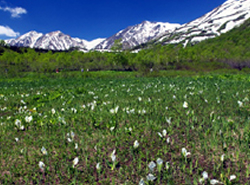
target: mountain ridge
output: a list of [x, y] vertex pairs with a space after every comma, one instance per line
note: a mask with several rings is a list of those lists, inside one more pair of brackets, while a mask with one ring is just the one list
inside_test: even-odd
[[26, 34], [22, 35], [16, 39], [12, 39], [6, 40], [6, 43], [12, 46], [25, 47], [54, 50], [67, 50], [71, 48], [78, 48], [82, 51], [88, 51], [95, 47], [100, 42], [104, 40], [105, 39], [99, 38], [95, 39], [91, 41], [89, 41], [77, 38], [73, 38], [69, 35], [63, 33], [59, 30], [51, 32], [45, 34], [41, 33], [39, 33], [33, 30], [34, 31], [27, 32]]
[[92, 50], [105, 51], [109, 51], [113, 45], [115, 40], [120, 39], [124, 49], [141, 48], [141, 45], [147, 45], [148, 43], [155, 44], [160, 44], [164, 45], [169, 44], [177, 44], [181, 43], [185, 47], [189, 44], [194, 44], [204, 40], [216, 37], [240, 25], [250, 17], [250, 0], [228, 0], [211, 11], [196, 19], [187, 23], [180, 25], [180, 24], [144, 21], [142, 23], [130, 26], [105, 39], [97, 39], [92, 41], [88, 41], [77, 38], [73, 38], [68, 35], [63, 34], [59, 31], [52, 32], [45, 34], [34, 32], [29, 32], [16, 39], [12, 39], [5, 42], [13, 46], [22, 46], [26, 47], [59, 50], [66, 50], [72, 47], [80, 48], [81, 51], [88, 51]]

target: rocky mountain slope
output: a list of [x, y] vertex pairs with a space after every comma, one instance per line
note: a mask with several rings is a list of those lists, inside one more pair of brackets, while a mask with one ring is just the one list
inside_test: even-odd
[[163, 34], [164, 33], [171, 33], [175, 28], [180, 26], [180, 24], [173, 24], [169, 23], [155, 22], [144, 21], [140, 24], [138, 24], [134, 26], [130, 26], [125, 29], [120, 31], [114, 35], [108, 38], [95, 47], [95, 49], [100, 49], [98, 50], [106, 49], [110, 49], [114, 43], [115, 40], [120, 39], [124, 49], [133, 47], [147, 42]]

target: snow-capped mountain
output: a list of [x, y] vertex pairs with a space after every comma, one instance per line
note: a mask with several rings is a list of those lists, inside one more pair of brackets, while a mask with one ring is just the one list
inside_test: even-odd
[[138, 24], [134, 26], [130, 26], [125, 29], [120, 31], [114, 35], [108, 38], [95, 47], [95, 49], [100, 49], [98, 50], [106, 49], [110, 49], [114, 43], [115, 40], [120, 39], [121, 39], [121, 44], [122, 42], [124, 48], [131, 48], [138, 45], [145, 43], [163, 34], [164, 33], [171, 33], [175, 28], [180, 26], [180, 24], [173, 24], [169, 23], [155, 22], [144, 21], [140, 24]]
[[93, 48], [98, 44], [104, 40], [105, 39], [96, 39], [92, 41], [88, 41], [77, 38], [73, 38], [70, 36], [65, 34], [60, 31], [51, 32], [46, 34], [38, 33], [35, 31], [31, 31], [15, 39], [6, 40], [6, 43], [12, 46], [25, 47], [36, 48], [54, 50], [67, 50], [73, 47], [77, 47], [78, 48], [82, 51], [87, 51]]
[[35, 31], [31, 31], [23, 35], [16, 39], [13, 39], [5, 40], [6, 43], [12, 46], [25, 47], [29, 47], [33, 48], [35, 43], [36, 43], [37, 39], [38, 39], [44, 35], [42, 33], [38, 33]]
[[14, 46], [49, 49], [54, 50], [66, 50], [72, 47], [78, 47], [82, 51], [88, 51], [92, 49], [99, 50], [109, 50], [117, 39], [121, 39], [124, 49], [131, 48], [149, 42], [153, 43], [172, 44], [181, 43], [185, 46], [189, 43], [195, 43], [207, 39], [215, 37], [230, 30], [236, 26], [240, 25], [250, 17], [250, 0], [228, 0], [220, 6], [214, 9], [210, 12], [199, 18], [183, 25], [167, 23], [145, 21], [140, 24], [130, 26], [125, 29], [106, 39], [97, 39], [89, 42], [78, 38], [73, 38], [58, 31], [45, 34], [39, 33], [32, 31], [25, 34], [16, 39], [5, 40], [8, 44]]
[[182, 43], [185, 45], [191, 42], [194, 43], [207, 39], [215, 37], [232, 29], [237, 26], [241, 25], [244, 21], [250, 18], [250, 0], [228, 0], [220, 6], [214, 9], [210, 12], [199, 18], [195, 20], [185, 24], [177, 28], [172, 32], [167, 33], [157, 38], [157, 41], [165, 44]]

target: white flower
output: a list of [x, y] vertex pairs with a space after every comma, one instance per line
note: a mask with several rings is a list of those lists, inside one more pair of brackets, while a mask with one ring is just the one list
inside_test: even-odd
[[163, 160], [160, 158], [158, 158], [156, 162], [157, 162], [157, 165], [162, 165], [163, 164]]
[[97, 163], [96, 165], [96, 169], [99, 170], [100, 170], [100, 163]]
[[77, 156], [73, 161], [73, 168], [78, 164], [79, 160], [79, 158]]
[[222, 163], [224, 160], [225, 154], [223, 154], [220, 159], [221, 159]]
[[135, 148], [135, 149], [139, 147], [139, 142], [136, 140], [134, 143], [133, 147]]
[[114, 149], [111, 155], [112, 156], [110, 156], [112, 161], [115, 162], [116, 158], [116, 154], [115, 156], [116, 149], [115, 151]]
[[162, 139], [162, 137], [166, 137], [167, 133], [168, 132], [164, 129], [162, 132], [162, 135], [159, 131], [158, 134]]
[[166, 137], [167, 133], [168, 132], [164, 129], [162, 132], [164, 137]]
[[114, 126], [110, 128], [111, 133], [115, 128]]
[[166, 120], [168, 124], [171, 124], [171, 119], [173, 118], [169, 117], [170, 118], [165, 117]]
[[165, 166], [167, 170], [170, 168], [169, 161], [168, 163], [167, 161]]
[[145, 183], [143, 179], [141, 179], [139, 183], [139, 185], [145, 185]]
[[243, 102], [239, 101], [237, 101], [237, 102], [240, 108], [241, 107], [243, 106]]
[[116, 159], [116, 155], [115, 154], [111, 154], [111, 159], [114, 163]]
[[151, 161], [148, 166], [151, 171], [153, 171], [156, 166], [156, 164], [152, 161]]
[[188, 103], [185, 101], [183, 104], [183, 108], [188, 108]]
[[142, 101], [142, 98], [140, 97], [138, 97], [138, 101]]
[[20, 141], [19, 140], [19, 138], [15, 138], [16, 142]]
[[17, 126], [21, 125], [21, 121], [17, 119], [15, 121], [15, 125]]
[[170, 142], [170, 137], [168, 137], [166, 141], [167, 141], [168, 145]]
[[153, 181], [157, 178], [152, 174], [148, 174], [147, 177], [147, 181]]
[[235, 179], [236, 179], [236, 175], [231, 175], [229, 179], [229, 181], [231, 181]]
[[159, 131], [158, 134], [161, 138], [163, 137], [161, 133]]
[[41, 160], [38, 165], [41, 170], [44, 170], [45, 165]]
[[212, 185], [219, 184], [224, 184], [219, 181], [215, 179], [211, 179], [213, 180], [210, 180], [210, 184]]
[[78, 149], [78, 145], [79, 144], [75, 143], [75, 149]]
[[29, 123], [32, 121], [33, 117], [31, 116], [26, 116], [25, 119], [26, 122]]
[[200, 179], [199, 180], [200, 183], [204, 182], [207, 178], [208, 180], [208, 174], [205, 170], [202, 174], [202, 178]]
[[53, 115], [54, 113], [55, 115], [55, 111], [56, 112], [54, 108], [53, 107], [51, 111]]
[[41, 150], [42, 154], [47, 155], [47, 151], [44, 146], [43, 146]]
[[188, 151], [184, 148], [182, 148], [182, 155], [183, 153], [184, 157], [188, 157], [187, 156], [192, 154], [190, 152], [186, 152]]
[[205, 178], [205, 180], [208, 179], [208, 174], [205, 170], [202, 174], [204, 180]]

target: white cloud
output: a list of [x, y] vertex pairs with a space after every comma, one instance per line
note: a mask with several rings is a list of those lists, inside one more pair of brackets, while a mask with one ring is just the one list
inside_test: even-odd
[[8, 26], [4, 26], [0, 25], [0, 35], [3, 35], [9, 37], [16, 37], [20, 35], [19, 32], [16, 32], [9, 27]]
[[23, 8], [19, 7], [14, 8], [6, 7], [4, 8], [0, 6], [0, 10], [7, 11], [11, 13], [11, 17], [15, 18], [19, 18], [21, 14], [26, 14], [27, 12], [27, 10]]

